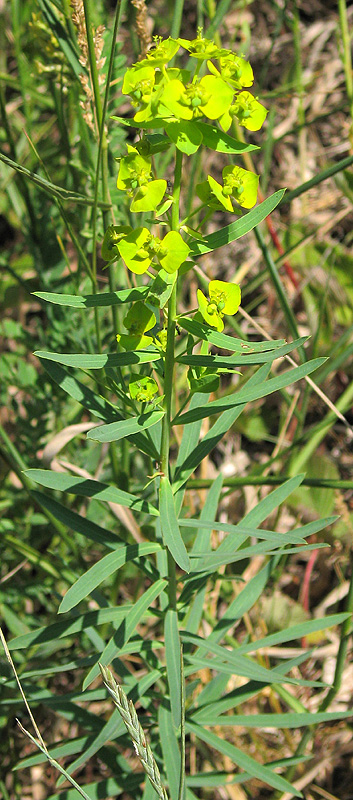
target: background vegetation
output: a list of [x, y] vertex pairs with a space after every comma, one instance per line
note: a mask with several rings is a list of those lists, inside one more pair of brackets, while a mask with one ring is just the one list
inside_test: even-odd
[[[98, 680], [82, 700], [81, 685], [93, 655], [111, 635], [110, 608], [134, 602], [144, 593], [144, 579], [134, 564], [127, 564], [91, 594], [85, 610], [102, 613], [103, 625], [97, 629], [95, 622], [60, 639], [60, 630], [38, 649], [30, 632], [57, 622], [57, 609], [66, 588], [102, 556], [103, 546], [69, 529], [52, 511], [61, 495], [48, 493], [47, 507], [39, 504], [34, 485], [22, 470], [33, 466], [111, 481], [112, 469], [123, 489], [142, 487], [147, 481], [145, 460], [132, 456], [125, 440], [113, 456], [84, 437], [93, 422], [90, 414], [57, 385], [32, 352], [39, 350], [73, 353], [112, 349], [112, 331], [120, 320], [111, 315], [48, 304], [32, 293], [38, 291], [82, 295], [126, 286], [124, 273], [108, 271], [99, 254], [109, 208], [97, 182], [97, 109], [88, 72], [89, 59], [81, 4], [60, 0], [14, 0], [1, 6], [0, 49], [1, 162], [0, 167], [1, 284], [0, 441], [1, 618], [7, 640], [14, 640], [13, 657], [45, 742], [61, 743], [54, 755], [62, 756], [92, 797], [139, 794], [139, 780], [118, 778], [132, 752], [127, 738], [108, 746], [113, 729], [99, 736], [112, 707]], [[311, 535], [310, 544], [329, 542], [332, 547], [291, 554], [281, 561], [265, 591], [241, 617], [235, 639], [253, 641], [292, 625], [345, 610], [349, 597], [353, 524], [352, 505], [353, 291], [352, 287], [353, 99], [350, 35], [352, 11], [342, 2], [272, 0], [168, 3], [154, 0], [148, 4], [143, 36], [175, 34], [193, 38], [199, 25], [221, 45], [233, 48], [250, 60], [256, 77], [256, 93], [270, 111], [263, 131], [251, 137], [262, 149], [245, 156], [244, 166], [260, 173], [263, 197], [285, 186], [289, 188], [279, 208], [253, 232], [223, 250], [202, 257], [204, 275], [242, 284], [242, 312], [231, 324], [242, 339], [291, 339], [310, 334], [309, 357], [328, 357], [312, 379], [251, 403], [188, 483], [188, 501], [192, 515], [204, 506], [207, 488], [219, 473], [224, 477], [220, 521], [236, 523], [286, 477], [306, 476], [293, 492], [273, 498], [261, 526], [282, 531], [315, 522], [319, 517], [340, 516], [326, 531]], [[10, 667], [4, 658], [1, 722], [2, 773], [0, 787], [5, 800], [32, 797], [36, 800], [57, 796], [57, 772], [34, 751], [14, 722], [18, 716], [26, 727], [30, 725]], [[308, 798], [350, 800], [353, 770], [350, 720], [324, 724], [305, 738], [314, 759], [290, 774]], [[332, 682], [340, 643], [340, 670], [331, 711], [347, 711], [351, 702], [352, 671], [347, 630], [334, 626], [284, 647], [274, 644], [260, 652], [258, 663], [264, 667], [289, 657], [300, 660], [303, 646], [312, 648], [300, 672], [308, 680]], [[142, 33], [135, 27], [136, 9], [125, 2], [112, 71], [105, 141], [108, 188], [117, 224], [129, 223], [127, 207], [116, 187], [117, 158], [124, 153], [127, 131], [109, 119], [112, 114], [124, 115], [129, 106], [120, 91], [124, 70], [138, 57]], [[249, 728], [244, 724], [221, 736], [264, 763], [291, 757], [303, 740], [299, 729]], [[239, 580], [249, 582], [265, 564], [260, 555], [226, 568], [224, 581], [215, 581], [207, 597], [203, 633], [206, 638], [235, 596]], [[67, 506], [89, 521], [114, 530], [132, 542], [144, 541], [145, 534], [129, 511], [115, 504], [106, 506], [69, 495]], [[91, 3], [101, 97], [106, 85], [115, 3]], [[213, 768], [228, 781], [234, 767], [227, 753], [215, 753], [207, 742], [199, 755], [191, 738], [188, 770], [191, 775]], [[223, 160], [218, 154], [196, 155], [182, 200], [186, 212], [193, 207], [193, 186], [210, 170], [222, 172]], [[241, 714], [281, 712], [289, 694], [266, 687], [257, 698], [248, 697]], [[218, 786], [217, 798], [267, 798], [273, 791], [254, 777], [250, 783]], [[299, 686], [293, 691], [292, 710], [318, 710], [324, 695]], [[138, 652], [126, 653], [124, 683], [144, 677], [144, 661]], [[192, 277], [182, 283], [181, 307], [195, 307], [196, 282]], [[201, 787], [194, 778], [187, 790], [208, 798], [214, 790], [211, 780]], [[210, 225], [210, 231], [229, 223], [228, 215], [220, 212]], [[208, 664], [201, 673], [201, 688], [206, 691], [212, 673]], [[139, 629], [148, 640], [152, 621], [147, 615]], [[161, 160], [159, 166], [169, 178], [170, 166]]]

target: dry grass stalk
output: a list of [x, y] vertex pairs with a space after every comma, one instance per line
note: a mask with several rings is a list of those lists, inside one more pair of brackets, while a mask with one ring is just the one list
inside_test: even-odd
[[123, 720], [134, 745], [135, 751], [151, 783], [161, 800], [168, 800], [167, 793], [161, 782], [161, 778], [159, 769], [138, 718], [134, 705], [127, 697], [121, 686], [117, 684], [108, 668], [100, 664], [100, 668], [104, 684], [111, 695], [116, 706]]
[[[89, 71], [88, 45], [83, 2], [82, 0], [71, 0], [72, 14], [72, 19], [77, 31], [77, 40], [80, 51], [79, 61], [82, 66]], [[92, 88], [92, 82], [87, 74], [81, 74], [79, 77], [86, 98], [80, 102], [84, 112], [84, 118], [88, 126], [95, 131], [93, 108], [93, 102], [94, 98]], [[101, 72], [104, 66], [105, 60], [102, 55], [104, 45], [103, 34], [105, 29], [103, 25], [99, 25], [93, 35], [94, 46], [97, 68], [99, 75], [99, 84], [104, 83], [105, 75]]]
[[140, 58], [144, 58], [152, 42], [152, 39], [148, 29], [147, 20], [148, 15], [145, 0], [131, 0], [132, 4], [136, 10], [135, 29], [140, 43], [141, 53]]

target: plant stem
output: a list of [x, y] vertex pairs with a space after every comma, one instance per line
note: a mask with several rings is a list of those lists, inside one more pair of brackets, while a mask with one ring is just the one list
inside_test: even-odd
[[345, 76], [347, 96], [349, 101], [351, 119], [350, 134], [351, 146], [353, 146], [353, 78], [352, 67], [351, 46], [348, 22], [346, 0], [338, 0], [338, 5], [340, 25], [343, 49], [343, 60]]
[[[167, 476], [169, 473], [169, 457], [170, 435], [172, 403], [174, 359], [176, 312], [177, 280], [176, 281], [169, 301], [168, 308], [167, 345], [166, 349], [164, 388], [165, 397], [164, 404], [166, 414], [163, 419], [161, 449], [161, 471]], [[173, 196], [173, 202], [171, 218], [171, 230], [179, 230], [179, 207], [182, 161], [182, 153], [178, 150], [176, 150]]]
[[[165, 413], [162, 424], [162, 431], [160, 461], [160, 467], [163, 474], [169, 476], [169, 470], [170, 432], [171, 426], [174, 370], [175, 331], [176, 323], [176, 314], [177, 280], [176, 281], [168, 305], [168, 314], [167, 343], [164, 370], [164, 392], [165, 396], [164, 403]], [[182, 165], [182, 153], [176, 149], [173, 194], [173, 202], [171, 218], [171, 230], [179, 230], [179, 209]], [[176, 609], [176, 569], [174, 559], [168, 550], [168, 573], [169, 583], [168, 592], [170, 608]]]

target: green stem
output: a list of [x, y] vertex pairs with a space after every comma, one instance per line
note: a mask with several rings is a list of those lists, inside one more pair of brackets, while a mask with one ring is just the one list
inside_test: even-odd
[[[234, 489], [245, 486], [280, 486], [293, 476], [288, 475], [275, 476], [271, 475], [267, 476], [257, 476], [251, 475], [243, 477], [237, 477], [225, 478], [223, 482], [223, 487]], [[304, 478], [300, 486], [315, 487], [342, 490], [353, 490], [353, 480], [341, 480], [314, 478]], [[203, 479], [197, 478], [195, 479], [189, 479], [186, 484], [186, 489], [190, 490], [209, 489], [213, 484], [213, 479]]]
[[[174, 375], [176, 312], [177, 282], [176, 280], [168, 305], [167, 343], [164, 370], [164, 402], [165, 414], [163, 418], [160, 460], [160, 467], [163, 474], [169, 476], [169, 470], [170, 434], [171, 424]], [[176, 149], [173, 194], [173, 202], [171, 218], [171, 230], [179, 230], [179, 210], [182, 166], [182, 153]], [[171, 608], [176, 609], [176, 567], [174, 559], [168, 550], [168, 572], [169, 584], [168, 588], [169, 604]]]
[[352, 68], [351, 45], [350, 37], [347, 14], [346, 0], [338, 0], [338, 5], [340, 25], [343, 49], [343, 60], [346, 85], [346, 89], [350, 107], [350, 113], [352, 122], [350, 131], [351, 145], [353, 144], [352, 140], [353, 138], [353, 75]]
[[[164, 402], [165, 414], [163, 419], [161, 449], [161, 470], [165, 475], [169, 475], [169, 457], [170, 435], [172, 402], [174, 359], [176, 316], [177, 281], [176, 280], [169, 302], [168, 309], [167, 346], [166, 348], [164, 390], [165, 398]], [[178, 150], [176, 150], [173, 196], [173, 202], [171, 218], [171, 230], [179, 230], [179, 208], [182, 162], [182, 153]]]

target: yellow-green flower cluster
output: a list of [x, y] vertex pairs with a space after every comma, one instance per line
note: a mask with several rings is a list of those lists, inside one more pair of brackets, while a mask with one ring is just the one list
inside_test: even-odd
[[178, 231], [169, 231], [163, 239], [151, 234], [147, 228], [141, 227], [134, 229], [128, 226], [118, 226], [110, 225], [106, 232], [102, 246], [102, 256], [104, 260], [112, 261], [120, 256], [131, 271], [137, 274], [145, 274], [151, 265], [157, 269], [162, 268], [171, 275], [178, 270], [189, 254], [190, 249]]
[[196, 186], [196, 192], [202, 202], [212, 208], [219, 209], [224, 209], [231, 212], [234, 211], [233, 203], [234, 201], [243, 208], [252, 208], [256, 203], [259, 178], [257, 174], [237, 166], [228, 165], [222, 170], [223, 186], [216, 181], [212, 176], [208, 176], [207, 180], [201, 183]]
[[209, 283], [208, 291], [209, 297], [208, 299], [199, 288], [197, 291], [197, 296], [199, 308], [199, 312], [204, 321], [221, 332], [224, 328], [223, 315], [234, 315], [237, 311], [240, 305], [241, 299], [241, 291], [239, 285], [218, 280], [214, 280]]
[[[136, 109], [134, 120], [147, 126], [157, 120], [184, 120], [188, 121], [205, 117], [211, 120], [217, 120], [224, 131], [228, 130], [234, 117], [240, 124], [252, 131], [260, 129], [268, 111], [262, 105], [247, 89], [253, 84], [253, 73], [249, 62], [226, 49], [217, 47], [213, 41], [204, 38], [199, 31], [197, 38], [191, 41], [180, 39], [157, 40], [155, 48], [146, 54], [146, 58], [134, 65], [126, 72], [122, 88], [123, 94], [130, 95], [132, 103]], [[198, 63], [194, 76], [187, 70], [166, 66], [175, 56], [182, 46]], [[206, 61], [209, 73], [199, 79], [198, 72], [201, 64]]]

